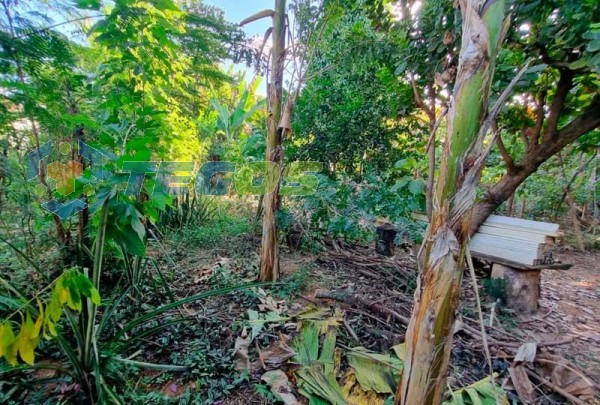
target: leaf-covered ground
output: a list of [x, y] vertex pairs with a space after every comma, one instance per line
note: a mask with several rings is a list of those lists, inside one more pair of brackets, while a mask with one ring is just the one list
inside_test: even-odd
[[[235, 369], [240, 364], [239, 356], [233, 354], [237, 339], [248, 337], [253, 325], [247, 310], [256, 311], [261, 317], [270, 312], [270, 305], [281, 310], [283, 315], [299, 308], [317, 308], [331, 310], [343, 319], [337, 329], [337, 342], [342, 351], [359, 346], [377, 353], [389, 353], [393, 346], [403, 341], [406, 329], [405, 318], [409, 318], [416, 271], [414, 255], [410, 249], [399, 250], [395, 258], [389, 259], [374, 254], [372, 247], [335, 245], [327, 252], [317, 254], [297, 253], [282, 247], [282, 268], [284, 284], [251, 291], [230, 294], [203, 305], [182, 308], [184, 315], [196, 318], [177, 346], [168, 348], [158, 344], [155, 352], [151, 345], [146, 352], [147, 360], [157, 361], [160, 353], [170, 350], [172, 360], [185, 361], [186, 355], [175, 355], [191, 345], [216, 364], [215, 352], [221, 353], [227, 366], [204, 372], [201, 388], [187, 375], [147, 385], [148, 390], [159, 390], [170, 397], [175, 398], [200, 388], [223, 403], [264, 403], [265, 397], [273, 399], [261, 377], [265, 372], [264, 357], [282, 338], [290, 346], [299, 333], [296, 320], [269, 322], [246, 349], [251, 370], [241, 379]], [[559, 356], [570, 362], [569, 366], [591, 380], [596, 388], [600, 379], [600, 354], [598, 350], [600, 315], [600, 280], [596, 268], [600, 256], [596, 253], [577, 254], [563, 251], [559, 259], [575, 264], [570, 271], [544, 271], [543, 278], [541, 308], [534, 316], [521, 316], [501, 307], [494, 308], [494, 325], [487, 330], [494, 371], [498, 374], [497, 381], [507, 389], [509, 398], [516, 399], [508, 372], [512, 359], [523, 342], [534, 341], [540, 343], [539, 353]], [[174, 288], [180, 297], [205, 289], [226, 286], [253, 280], [257, 273], [258, 237], [244, 235], [208, 248], [180, 247], [176, 257], [175, 274], [181, 277]], [[464, 282], [463, 303], [452, 356], [449, 384], [455, 390], [485, 378], [489, 373], [480, 335], [480, 328], [471, 281], [466, 274]], [[484, 280], [487, 272], [483, 267], [478, 273], [485, 322], [488, 323], [494, 299], [487, 294]], [[561, 396], [535, 383], [536, 392], [542, 403], [564, 403]], [[291, 378], [294, 395], [301, 400], [288, 360], [275, 369], [283, 369]], [[342, 385], [349, 364], [342, 362], [342, 369], [338, 377]], [[212, 343], [194, 347], [198, 335]]]

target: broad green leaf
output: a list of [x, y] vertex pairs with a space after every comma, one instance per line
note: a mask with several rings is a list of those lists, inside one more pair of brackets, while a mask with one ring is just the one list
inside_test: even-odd
[[355, 372], [356, 378], [363, 390], [367, 391], [372, 390], [378, 393], [394, 393], [396, 385], [403, 367], [403, 363], [398, 359], [390, 355], [386, 355], [368, 351], [364, 348], [358, 347], [347, 353], [348, 362]]
[[[0, 325], [0, 357], [5, 356], [9, 362], [14, 365], [9, 357], [6, 357], [10, 352], [13, 344], [15, 340], [15, 337], [10, 321], [6, 321]], [[16, 365], [16, 358], [15, 363]]]
[[392, 347], [392, 349], [400, 361], [403, 361], [405, 356], [406, 350], [406, 343], [402, 343]]
[[27, 314], [26, 320], [22, 325], [19, 333], [16, 339], [14, 344], [18, 351], [20, 356], [24, 362], [30, 365], [34, 365], [34, 358], [35, 356], [34, 351], [39, 341], [39, 337], [34, 337], [34, 324], [29, 314]]
[[467, 388], [466, 391], [470, 398], [473, 405], [483, 405], [478, 392], [473, 388]]
[[409, 183], [409, 187], [408, 187], [411, 194], [415, 196], [422, 194], [425, 188], [425, 184], [423, 180], [419, 179], [415, 180], [413, 180]]

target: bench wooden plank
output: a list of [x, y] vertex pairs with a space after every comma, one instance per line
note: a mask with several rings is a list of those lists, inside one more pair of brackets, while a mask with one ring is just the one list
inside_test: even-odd
[[471, 252], [472, 257], [492, 263], [498, 263], [507, 266], [509, 266], [521, 271], [548, 270], [567, 270], [571, 268], [572, 264], [557, 263], [540, 265], [526, 265], [522, 263], [517, 262], [501, 257]]
[[517, 218], [494, 215], [490, 215], [490, 217], [485, 221], [484, 225], [515, 230], [524, 230], [529, 233], [537, 233], [555, 237], [559, 237], [559, 225], [552, 223], [529, 220]]
[[[516, 268], [532, 269], [540, 263], [550, 261], [552, 249], [555, 244], [555, 235], [559, 235], [559, 225], [545, 222], [540, 222], [515, 218], [492, 215], [472, 238], [469, 247], [474, 256], [496, 258], [496, 262], [506, 264]], [[422, 221], [427, 221], [426, 215], [419, 213], [413, 213], [413, 218]]]
[[543, 260], [545, 252], [545, 245], [531, 241], [519, 240], [495, 235], [477, 234], [472, 238], [469, 246], [472, 252], [503, 257], [510, 256], [511, 261], [519, 262], [528, 265], [536, 264], [539, 260]]
[[543, 234], [538, 233], [534, 232], [525, 232], [521, 230], [506, 228], [497, 227], [486, 225], [482, 225], [478, 230], [477, 234], [488, 235], [500, 236], [514, 239], [527, 241], [541, 243], [547, 243], [550, 238]]

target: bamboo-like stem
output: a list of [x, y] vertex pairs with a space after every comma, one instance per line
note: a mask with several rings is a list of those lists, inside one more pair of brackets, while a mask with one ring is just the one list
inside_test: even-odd
[[[99, 225], [94, 245], [94, 252], [92, 274], [92, 282], [95, 289], [100, 291], [100, 279], [102, 268], [103, 257], [107, 223], [108, 217], [108, 198], [101, 209]], [[87, 304], [88, 313], [85, 338], [84, 341], [83, 364], [88, 370], [92, 364], [95, 346], [95, 336], [94, 332], [95, 326], [95, 321], [97, 310], [97, 306], [88, 299]]]
[[[268, 92], [269, 109], [267, 139], [266, 161], [275, 163], [280, 169], [283, 161], [283, 155], [282, 140], [284, 128], [280, 125], [282, 114], [283, 78], [285, 54], [286, 12], [286, 0], [275, 0], [275, 11], [272, 17], [273, 22], [272, 39], [273, 43], [271, 55], [271, 77]], [[279, 250], [277, 222], [277, 214], [279, 207], [279, 192], [280, 184], [279, 180], [280, 170], [274, 170], [273, 173], [266, 172], [265, 184], [271, 184], [276, 183], [274, 190], [264, 196], [264, 205], [263, 228], [260, 262], [260, 271], [259, 280], [264, 281], [277, 281], [279, 277]]]
[[480, 130], [486, 119], [488, 102], [497, 51], [503, 36], [504, 0], [460, 0], [460, 6], [463, 17], [462, 43], [453, 99], [448, 115], [447, 133], [433, 205], [434, 209], [422, 251], [423, 257], [419, 280], [415, 295], [415, 304], [406, 337], [406, 352], [404, 368], [396, 397], [396, 404], [438, 404], [442, 402], [452, 344], [452, 331], [459, 302], [465, 252], [468, 242], [471, 215], [474, 204], [476, 189], [487, 153], [482, 144], [486, 133]]

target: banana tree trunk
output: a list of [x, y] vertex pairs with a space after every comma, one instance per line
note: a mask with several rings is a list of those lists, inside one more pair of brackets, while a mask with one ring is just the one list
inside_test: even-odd
[[[285, 20], [286, 0], [275, 0], [275, 9], [272, 17], [273, 23], [271, 61], [271, 73], [268, 91], [268, 106], [269, 110], [267, 134], [267, 143], [266, 160], [274, 163], [281, 167], [283, 159], [282, 137], [284, 129], [280, 125], [282, 113], [283, 78], [285, 55], [285, 40], [286, 24]], [[277, 221], [277, 214], [279, 207], [279, 192], [280, 184], [278, 180], [274, 191], [264, 196], [264, 205], [263, 228], [260, 262], [260, 271], [259, 280], [264, 281], [276, 281], [279, 277], [279, 253]]]
[[446, 377], [452, 345], [452, 331], [459, 302], [465, 250], [468, 243], [471, 215], [474, 204], [476, 189], [487, 154], [483, 147], [483, 140], [489, 127], [486, 117], [489, 94], [498, 46], [501, 41], [505, 5], [504, 0], [459, 0], [463, 18], [462, 43], [453, 100], [448, 116], [448, 129], [434, 199], [434, 210], [423, 248], [423, 258], [411, 321], [407, 331], [405, 365], [396, 396], [396, 404], [441, 404], [446, 384]]

